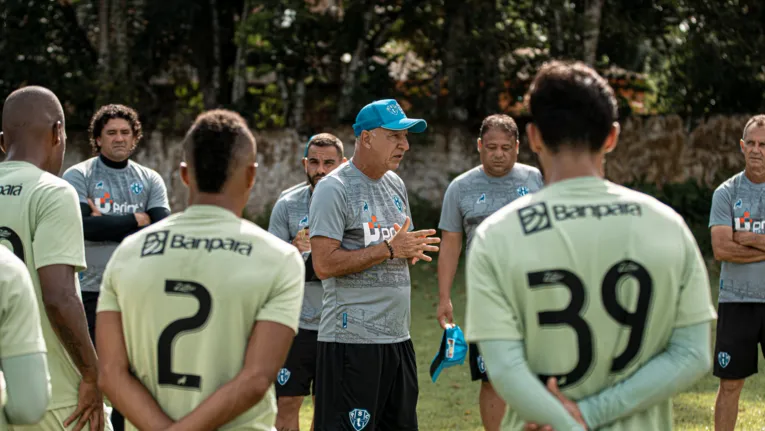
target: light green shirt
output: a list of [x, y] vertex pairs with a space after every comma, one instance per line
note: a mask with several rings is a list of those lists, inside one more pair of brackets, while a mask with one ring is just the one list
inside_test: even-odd
[[[296, 248], [226, 210], [215, 206], [195, 205], [125, 239], [116, 249], [105, 270], [97, 312], [117, 311], [122, 313], [123, 329], [131, 370], [174, 421], [187, 415], [220, 387], [234, 378], [242, 368], [249, 338], [257, 321], [273, 321], [297, 330], [303, 295], [304, 263]], [[272, 385], [262, 401], [222, 428], [270, 431], [275, 423], [276, 407], [275, 391]]]
[[[706, 267], [694, 239], [682, 218], [667, 206], [648, 196], [594, 177], [585, 177], [555, 183], [538, 192], [517, 200], [488, 218], [477, 230], [468, 259], [468, 295], [466, 337], [473, 342], [489, 340], [523, 340], [530, 370], [546, 380], [547, 375], [557, 377], [565, 395], [575, 400], [582, 399], [626, 378], [666, 347], [673, 329], [715, 319]], [[666, 399], [645, 410], [607, 425], [607, 430], [672, 429], [671, 400]], [[524, 422], [509, 409], [503, 421], [502, 430], [521, 430]]]
[[[86, 268], [82, 219], [76, 192], [72, 186], [62, 179], [41, 170], [27, 162], [7, 161], [0, 164], [0, 234], [0, 243], [13, 251], [15, 255], [24, 261], [29, 272], [35, 289], [42, 329], [48, 353], [48, 365], [51, 378], [52, 394], [48, 409], [52, 410], [76, 405], [81, 376], [52, 327], [44, 307], [39, 277], [37, 270], [42, 267], [59, 264], [73, 266], [78, 273]], [[75, 286], [79, 295], [79, 283], [75, 274]]]

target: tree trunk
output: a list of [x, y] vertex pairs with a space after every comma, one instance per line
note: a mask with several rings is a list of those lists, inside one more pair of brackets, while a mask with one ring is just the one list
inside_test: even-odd
[[211, 14], [212, 34], [212, 70], [211, 85], [203, 91], [203, 100], [205, 108], [209, 109], [217, 107], [221, 84], [220, 72], [221, 68], [220, 26], [217, 7], [217, 0], [209, 0], [209, 5]]
[[305, 80], [302, 76], [297, 79], [295, 85], [295, 89], [293, 95], [293, 109], [291, 126], [295, 129], [300, 130], [303, 124], [305, 105], [306, 87]]
[[585, 25], [583, 37], [583, 58], [584, 62], [591, 66], [595, 66], [599, 36], [601, 17], [604, 0], [587, 0], [585, 3], [585, 10], [584, 15], [585, 21]]
[[359, 70], [365, 63], [365, 56], [368, 45], [367, 36], [369, 32], [374, 13], [373, 12], [373, 5], [363, 15], [364, 19], [362, 36], [358, 39], [357, 44], [349, 65], [345, 69], [343, 75], [343, 83], [340, 100], [338, 104], [338, 120], [343, 121], [352, 113], [353, 93], [355, 88]]
[[[231, 98], [232, 104], [236, 105], [240, 100], [244, 98], [246, 91], [246, 68], [245, 57], [247, 49], [247, 37], [240, 33], [237, 36], [237, 49], [233, 75], [232, 95]], [[246, 24], [249, 11], [249, 0], [243, 1], [243, 8], [239, 23], [240, 31]]]

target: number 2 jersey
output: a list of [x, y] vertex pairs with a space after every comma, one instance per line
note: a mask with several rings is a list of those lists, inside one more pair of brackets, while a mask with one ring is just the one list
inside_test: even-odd
[[20, 161], [8, 161], [0, 163], [0, 244], [12, 250], [17, 257], [23, 261], [28, 269], [34, 285], [43, 334], [48, 353], [47, 358], [51, 381], [51, 399], [48, 406], [48, 410], [77, 406], [78, 389], [81, 379], [79, 372], [52, 327], [44, 307], [38, 269], [50, 265], [69, 265], [75, 268], [74, 282], [78, 295], [80, 287], [75, 273], [86, 268], [82, 220], [76, 193], [73, 187], [64, 180], [46, 172], [29, 163]]
[[[254, 326], [258, 321], [270, 321], [282, 324], [297, 331], [303, 295], [304, 263], [296, 248], [227, 210], [216, 206], [194, 205], [125, 239], [115, 251], [105, 270], [97, 312], [114, 311], [121, 312], [125, 341], [131, 370], [173, 420], [179, 420], [191, 412], [221, 386], [233, 379], [243, 367], [246, 349]], [[277, 414], [273, 384], [259, 403], [222, 428], [271, 431]]]
[[[670, 208], [651, 197], [594, 177], [582, 177], [555, 183], [538, 192], [515, 201], [485, 220], [476, 232], [467, 266], [468, 296], [466, 337], [472, 342], [488, 340], [523, 340], [529, 369], [545, 381], [548, 376], [557, 377], [564, 394], [576, 401], [595, 394], [629, 376], [666, 347], [673, 329], [713, 320], [716, 316], [711, 300], [707, 271], [695, 240], [682, 218]], [[644, 410], [605, 426], [605, 430], [663, 430], [672, 428], [671, 399], [666, 399]], [[502, 430], [521, 430], [524, 422], [509, 408], [503, 422]], [[490, 369], [489, 374], [502, 372]]]

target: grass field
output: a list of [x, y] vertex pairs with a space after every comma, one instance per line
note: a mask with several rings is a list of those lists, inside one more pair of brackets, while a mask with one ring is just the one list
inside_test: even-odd
[[[478, 401], [479, 384], [471, 382], [467, 360], [463, 366], [450, 368], [442, 373], [436, 384], [432, 383], [428, 372], [430, 363], [439, 345], [442, 332], [435, 319], [437, 300], [436, 260], [429, 264], [417, 264], [412, 270], [412, 321], [411, 332], [417, 355], [420, 392], [418, 407], [419, 422], [421, 431], [482, 431]], [[712, 430], [714, 401], [717, 388], [717, 379], [710, 374], [690, 389], [674, 398], [675, 430]], [[741, 399], [737, 430], [765, 430], [765, 380], [762, 373], [765, 369], [765, 362], [760, 358], [760, 373], [747, 380]], [[463, 324], [465, 297], [463, 270], [461, 265], [452, 296], [456, 323]], [[306, 399], [301, 414], [301, 430], [310, 430], [310, 419], [313, 412], [310, 399]], [[716, 304], [717, 267], [713, 264], [710, 275], [713, 294]]]

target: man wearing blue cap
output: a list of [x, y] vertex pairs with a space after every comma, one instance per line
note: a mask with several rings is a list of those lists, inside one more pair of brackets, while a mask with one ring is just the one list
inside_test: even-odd
[[324, 177], [346, 161], [342, 142], [335, 135], [323, 133], [311, 137], [306, 146], [304, 157], [302, 161], [307, 179], [304, 183], [284, 191], [276, 203], [271, 214], [268, 231], [281, 239], [294, 245], [301, 253], [306, 263], [306, 274], [304, 294], [298, 332], [292, 344], [287, 360], [277, 376], [276, 392], [278, 412], [275, 426], [279, 430], [299, 430], [299, 411], [305, 396], [315, 393], [315, 384], [317, 340], [322, 300], [322, 282], [315, 276], [310, 257], [310, 243], [308, 237], [308, 217], [310, 201], [316, 184]]
[[425, 120], [407, 118], [397, 101], [388, 99], [374, 102], [360, 110], [354, 125], [356, 148], [353, 158], [318, 183], [311, 203], [309, 220], [313, 266], [323, 285], [323, 309], [319, 327], [315, 417], [315, 430], [386, 430], [409, 431], [418, 429], [416, 410], [418, 388], [415, 355], [409, 332], [411, 284], [407, 261], [432, 261], [425, 253], [438, 251], [435, 229], [413, 231], [406, 187], [393, 170], [397, 169], [409, 147], [407, 132], [422, 133], [427, 127]]

